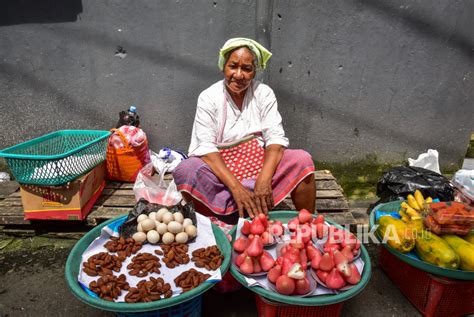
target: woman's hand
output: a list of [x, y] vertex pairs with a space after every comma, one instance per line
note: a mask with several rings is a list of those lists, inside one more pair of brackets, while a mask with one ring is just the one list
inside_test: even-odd
[[271, 184], [272, 179], [265, 179], [258, 177], [255, 184], [254, 191], [255, 201], [257, 209], [261, 211], [265, 214], [274, 207], [274, 204], [272, 192], [272, 182]]
[[253, 218], [258, 215], [258, 214], [261, 209], [257, 208], [257, 204], [255, 202], [256, 197], [252, 192], [240, 184], [239, 185], [241, 186], [237, 186], [231, 190], [232, 195], [238, 207], [239, 217], [244, 218], [244, 211], [246, 210], [250, 217]]

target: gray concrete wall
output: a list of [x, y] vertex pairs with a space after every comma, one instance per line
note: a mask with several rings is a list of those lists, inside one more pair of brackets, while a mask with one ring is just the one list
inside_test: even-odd
[[[291, 146], [309, 150], [316, 160], [345, 162], [374, 154], [383, 161], [394, 161], [414, 156], [431, 148], [439, 149], [442, 165], [457, 164], [465, 152], [473, 126], [474, 112], [473, 100], [474, 94], [474, 1], [433, 0], [429, 1], [345, 0], [291, 1], [267, 0], [258, 2], [248, 0], [98, 1], [90, 0], [26, 1], [0, 1], [0, 110], [2, 114], [0, 149], [60, 129], [109, 129], [115, 125], [119, 112], [133, 103], [137, 105], [143, 127], [149, 136], [153, 150], [166, 146], [187, 149], [198, 93], [222, 77], [217, 68], [217, 51], [227, 38], [238, 36], [257, 38], [269, 46], [274, 55], [263, 78], [275, 91]], [[118, 45], [128, 52], [124, 59], [113, 56]]]

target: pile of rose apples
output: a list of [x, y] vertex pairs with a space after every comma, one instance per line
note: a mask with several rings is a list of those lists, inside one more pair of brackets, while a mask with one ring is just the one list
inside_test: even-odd
[[[263, 274], [267, 273], [268, 280], [274, 284], [277, 292], [284, 295], [304, 295], [312, 291], [309, 273], [311, 269], [325, 287], [332, 289], [340, 289], [348, 285], [354, 285], [360, 282], [361, 276], [353, 261], [360, 252], [360, 241], [350, 232], [325, 223], [324, 217], [320, 215], [314, 217], [309, 211], [302, 209], [297, 216], [289, 221], [287, 226], [290, 233], [290, 237], [279, 250], [276, 261], [264, 247], [273, 245], [276, 239], [281, 238], [285, 231], [282, 222], [270, 220], [266, 215], [262, 214], [250, 221], [246, 220], [241, 228], [242, 236], [235, 240], [233, 247], [238, 254], [235, 258], [234, 263], [242, 274], [251, 275], [257, 273]], [[319, 246], [313, 245], [314, 240]]]

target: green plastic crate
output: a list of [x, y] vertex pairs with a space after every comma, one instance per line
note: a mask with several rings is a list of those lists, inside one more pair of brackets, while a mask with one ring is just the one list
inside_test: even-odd
[[86, 173], [105, 160], [108, 136], [110, 135], [110, 131], [92, 130], [60, 130], [22, 143], [5, 149], [0, 152], [0, 157], [4, 157], [17, 181], [22, 184], [31, 184], [43, 186], [52, 186], [61, 185], [73, 180]]

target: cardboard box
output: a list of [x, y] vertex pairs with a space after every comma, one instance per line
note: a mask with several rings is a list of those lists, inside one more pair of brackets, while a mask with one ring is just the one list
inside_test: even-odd
[[21, 185], [20, 188], [25, 220], [81, 220], [85, 219], [100, 195], [105, 185], [105, 163], [101, 163], [89, 172], [63, 186], [51, 186]]

